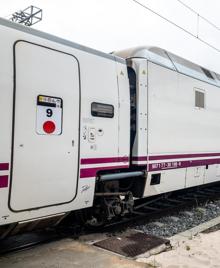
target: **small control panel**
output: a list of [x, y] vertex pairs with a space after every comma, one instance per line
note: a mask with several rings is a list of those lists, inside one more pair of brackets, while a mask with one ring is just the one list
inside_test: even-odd
[[89, 128], [89, 135], [88, 139], [90, 143], [94, 143], [96, 140], [96, 129], [94, 128]]

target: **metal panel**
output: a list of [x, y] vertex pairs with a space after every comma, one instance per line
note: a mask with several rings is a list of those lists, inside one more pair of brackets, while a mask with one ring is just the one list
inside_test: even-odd
[[169, 240], [154, 236], [135, 231], [132, 231], [132, 232], [121, 235], [116, 237], [112, 237], [95, 243], [94, 245], [101, 248], [120, 254], [127, 257], [134, 257], [138, 255], [142, 254], [146, 252], [163, 244], [169, 244]]
[[198, 185], [202, 185], [204, 181], [205, 171], [205, 167], [203, 166], [199, 167], [195, 167], [187, 168], [186, 175], [186, 187], [193, 187]]
[[132, 163], [135, 165], [142, 164], [146, 164], [146, 161], [142, 161], [140, 164], [140, 161], [136, 158], [140, 156], [146, 156], [147, 154], [148, 132], [148, 72], [147, 61], [143, 59], [133, 59], [132, 62], [132, 67], [135, 71], [137, 80], [136, 85], [137, 83], [136, 92], [136, 101], [137, 105], [136, 112], [136, 133], [134, 143], [132, 150]]

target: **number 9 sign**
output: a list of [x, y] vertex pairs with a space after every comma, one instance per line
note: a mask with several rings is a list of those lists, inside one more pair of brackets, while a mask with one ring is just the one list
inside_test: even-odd
[[41, 95], [40, 94], [37, 98], [37, 107], [36, 126], [36, 130], [37, 134], [42, 135], [61, 135], [62, 133], [62, 115], [63, 103], [61, 98]]

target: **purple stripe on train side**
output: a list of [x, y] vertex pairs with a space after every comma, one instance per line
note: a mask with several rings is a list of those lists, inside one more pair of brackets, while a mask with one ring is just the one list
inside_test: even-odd
[[220, 153], [195, 153], [193, 154], [183, 154], [167, 155], [161, 155], [149, 156], [149, 160], [158, 160], [173, 159], [190, 158], [208, 157], [213, 157], [220, 156]]
[[6, 175], [2, 175], [4, 176], [0, 176], [0, 188], [7, 188], [8, 186], [8, 176]]
[[9, 170], [9, 163], [0, 163], [0, 171]]
[[148, 171], [157, 171], [162, 170], [175, 169], [191, 167], [209, 165], [216, 164], [220, 164], [220, 158], [216, 159], [211, 159], [195, 160], [177, 161], [168, 162], [156, 163], [149, 164]]
[[85, 158], [81, 159], [80, 163], [83, 164], [95, 164], [108, 163], [112, 163], [123, 162], [127, 163], [129, 161], [129, 157], [106, 157], [102, 158]]
[[148, 157], [146, 156], [142, 156], [138, 157], [132, 157], [132, 160], [135, 161], [147, 161], [148, 159]]
[[110, 166], [104, 167], [88, 168], [84, 168], [80, 169], [80, 178], [82, 178], [95, 177], [98, 171], [103, 170], [119, 169], [123, 168], [127, 168], [130, 166], [126, 165], [121, 165], [117, 166]]
[[147, 156], [140, 156], [132, 157], [132, 160], [135, 161], [143, 161], [152, 160], [150, 161], [157, 160], [175, 159], [193, 158], [209, 157], [213, 157], [220, 156], [220, 153], [195, 153], [191, 154], [181, 154], [163, 155], [150, 155], [149, 157]]

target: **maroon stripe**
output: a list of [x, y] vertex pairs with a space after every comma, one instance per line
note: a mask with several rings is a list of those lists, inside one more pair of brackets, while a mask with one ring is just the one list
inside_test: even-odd
[[6, 176], [0, 176], [0, 188], [4, 188], [8, 187], [8, 176], [4, 175]]
[[132, 157], [132, 160], [135, 161], [147, 161], [148, 159], [148, 157], [146, 156], [142, 156], [138, 157]]
[[80, 178], [82, 178], [95, 177], [98, 171], [103, 170], [119, 169], [120, 168], [127, 168], [130, 166], [126, 165], [122, 165], [118, 166], [111, 166], [105, 167], [89, 168], [84, 168], [80, 169]]
[[107, 163], [124, 162], [128, 162], [129, 160], [129, 158], [127, 157], [112, 157], [110, 158], [87, 158], [81, 159], [81, 164], [94, 164]]
[[0, 171], [5, 170], [9, 170], [9, 163], [0, 163]]
[[159, 155], [149, 156], [149, 158], [148, 160], [148, 156], [144, 156], [132, 157], [132, 160], [135, 161], [141, 161], [154, 160], [158, 160], [175, 159], [188, 158], [205, 157], [213, 157], [220, 156], [220, 153], [198, 153], [196, 154], [184, 154], [166, 155]]
[[220, 164], [220, 158], [216, 159], [211, 159], [197, 160], [179, 161], [170, 162], [158, 163], [149, 164], [148, 169], [150, 171], [157, 171], [162, 170], [175, 169], [191, 167], [209, 165], [216, 164]]
[[220, 156], [220, 153], [198, 153], [196, 154], [184, 154], [168, 155], [163, 155], [149, 156], [149, 160], [159, 160], [170, 159], [187, 158], [205, 157], [211, 157]]

